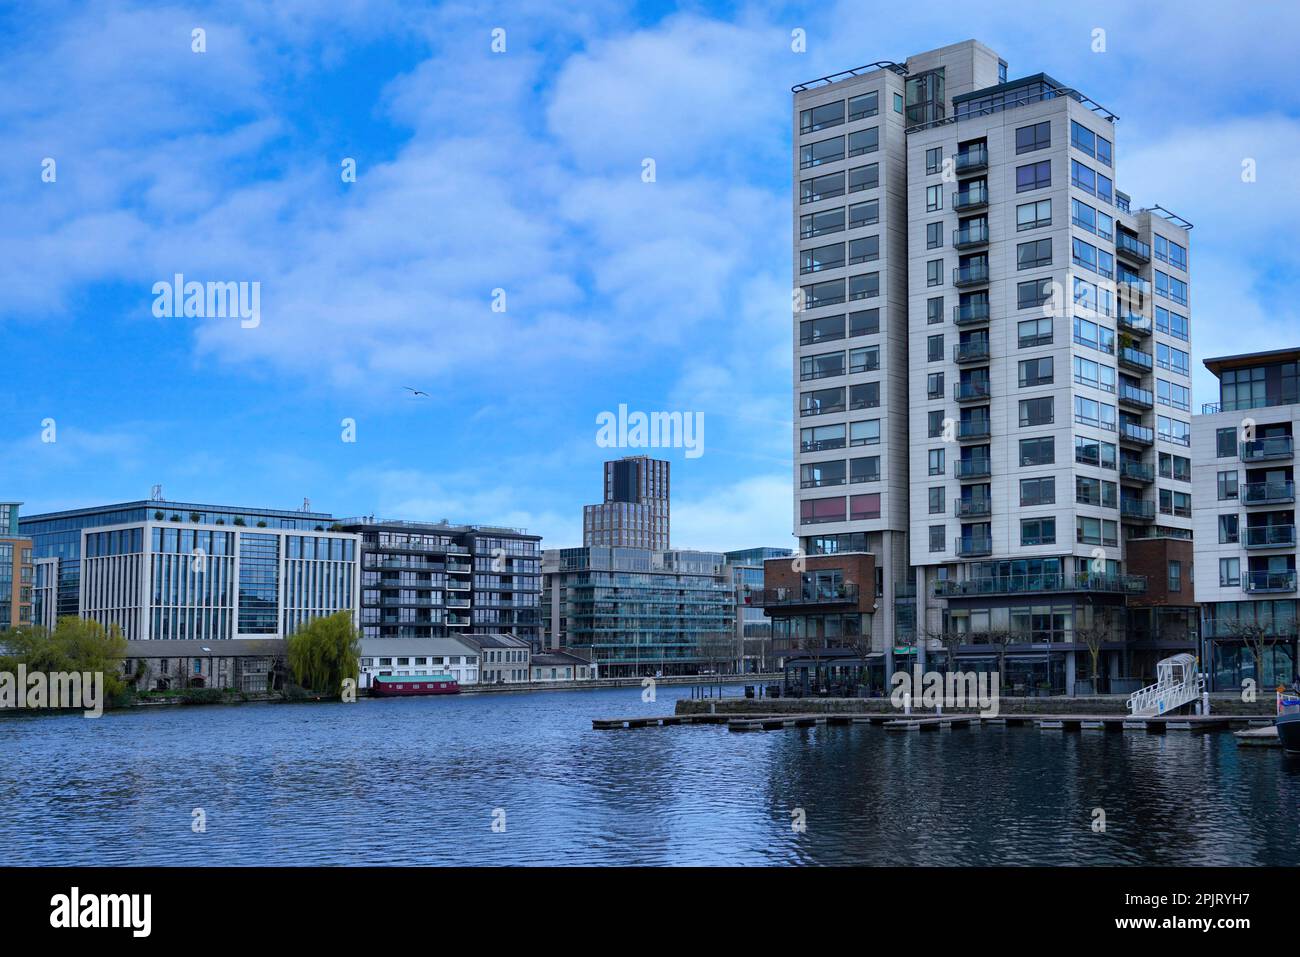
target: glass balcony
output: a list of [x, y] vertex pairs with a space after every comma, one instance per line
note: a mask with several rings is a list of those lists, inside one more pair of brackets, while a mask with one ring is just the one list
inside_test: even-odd
[[1293, 503], [1295, 499], [1295, 489], [1293, 480], [1284, 480], [1269, 482], [1255, 482], [1242, 485], [1240, 497], [1243, 504], [1248, 505], [1272, 505]]
[[1143, 521], [1153, 521], [1155, 517], [1155, 506], [1154, 502], [1137, 499], [1121, 499], [1120, 506], [1121, 519]]
[[966, 536], [955, 539], [955, 553], [960, 557], [986, 556], [992, 554], [992, 542], [990, 536]]
[[953, 235], [953, 246], [957, 249], [963, 249], [986, 244], [990, 241], [988, 224], [984, 223], [976, 223], [954, 230]]
[[1145, 409], [1152, 409], [1154, 404], [1154, 397], [1151, 390], [1140, 388], [1122, 383], [1118, 386], [1117, 397], [1120, 403]]
[[991, 434], [991, 421], [986, 418], [963, 420], [958, 423], [958, 440], [975, 440], [988, 438]]
[[1121, 347], [1118, 351], [1119, 365], [1145, 372], [1150, 372], [1153, 368], [1153, 359], [1151, 355], [1131, 347]]
[[1152, 331], [1152, 321], [1149, 317], [1127, 310], [1121, 310], [1117, 317], [1117, 327], [1121, 330], [1140, 335], [1150, 335]]
[[977, 578], [965, 581], [942, 580], [935, 583], [935, 595], [939, 597], [953, 597], [1075, 591], [1120, 594], [1145, 594], [1148, 582], [1146, 576], [1122, 575], [1061, 574], [1019, 575]]
[[1115, 245], [1117, 253], [1131, 260], [1144, 264], [1149, 263], [1151, 258], [1151, 249], [1150, 245], [1122, 231], [1117, 231], [1115, 238]]
[[964, 175], [988, 168], [989, 159], [987, 147], [983, 144], [972, 146], [958, 152], [955, 159], [954, 170], [959, 175]]
[[958, 212], [987, 206], [989, 201], [988, 185], [977, 183], [957, 190], [953, 193], [952, 208]]
[[957, 460], [955, 464], [955, 477], [959, 479], [970, 479], [987, 477], [991, 476], [991, 457], [974, 457], [970, 458]]
[[990, 316], [990, 308], [988, 302], [977, 301], [963, 304], [959, 304], [953, 307], [953, 323], [959, 326], [989, 322]]
[[957, 518], [968, 518], [985, 517], [991, 515], [991, 497], [987, 496], [967, 497], [956, 499], [954, 513]]
[[1150, 446], [1154, 444], [1154, 433], [1152, 428], [1120, 421], [1118, 428], [1118, 434], [1122, 441]]
[[965, 401], [987, 400], [991, 396], [990, 382], [983, 380], [954, 383], [954, 397], [958, 402]]
[[1243, 590], [1248, 593], [1289, 593], [1297, 591], [1297, 574], [1294, 569], [1280, 572], [1258, 571], [1243, 572], [1241, 580]]
[[953, 361], [958, 364], [972, 362], [987, 361], [990, 355], [989, 342], [983, 338], [967, 342], [955, 344], [953, 348]]
[[955, 267], [953, 273], [953, 285], [959, 287], [963, 287], [989, 283], [989, 264], [980, 262], [964, 266]]
[[1245, 462], [1253, 462], [1290, 459], [1294, 457], [1294, 440], [1292, 436], [1276, 436], [1240, 443], [1240, 457]]
[[1296, 526], [1292, 524], [1287, 525], [1275, 524], [1274, 525], [1246, 527], [1244, 543], [1247, 549], [1293, 548], [1296, 544]]
[[765, 589], [752, 593], [753, 604], [764, 607], [813, 606], [857, 604], [859, 596], [858, 584], [852, 583], [842, 583], [838, 585], [810, 586], [806, 589], [781, 587]]
[[1122, 461], [1118, 464], [1121, 479], [1142, 483], [1152, 483], [1156, 479], [1153, 467], [1140, 462]]

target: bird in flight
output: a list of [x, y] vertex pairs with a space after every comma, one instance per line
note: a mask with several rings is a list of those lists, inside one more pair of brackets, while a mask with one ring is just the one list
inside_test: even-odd
[[411, 393], [413, 397], [430, 397], [428, 393], [409, 387], [402, 387]]

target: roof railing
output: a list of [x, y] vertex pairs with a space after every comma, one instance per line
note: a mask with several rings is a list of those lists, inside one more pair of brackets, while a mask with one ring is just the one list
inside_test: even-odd
[[881, 69], [888, 69], [901, 76], [907, 74], [906, 67], [893, 61], [878, 61], [873, 63], [843, 71], [795, 85], [791, 89], [792, 93], [796, 93], [820, 86], [829, 85], [851, 77], [860, 76]]
[[1191, 230], [1195, 226], [1184, 218], [1176, 214], [1157, 204], [1149, 208], [1149, 211], [1154, 212], [1161, 216], [1175, 225], [1186, 230]]
[[971, 109], [964, 112], [925, 123], [907, 127], [906, 132], [909, 134], [976, 117], [989, 115], [1006, 110], [1050, 99], [1067, 96], [1082, 104], [1108, 121], [1113, 123], [1119, 120], [1118, 116], [1077, 89], [1047, 85], [1047, 89], [1042, 89], [980, 109]]

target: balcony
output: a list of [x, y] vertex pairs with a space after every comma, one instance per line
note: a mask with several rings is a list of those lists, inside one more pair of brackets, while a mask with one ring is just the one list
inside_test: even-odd
[[1295, 502], [1295, 492], [1294, 481], [1291, 480], [1249, 483], [1242, 485], [1240, 497], [1243, 504], [1250, 506], [1287, 504]]
[[1154, 397], [1151, 390], [1140, 388], [1122, 383], [1118, 386], [1117, 395], [1118, 401], [1122, 404], [1143, 409], [1152, 409], [1154, 404]]
[[991, 433], [991, 420], [987, 418], [980, 418], [960, 421], [958, 425], [957, 436], [960, 441], [970, 441], [990, 438]]
[[988, 323], [990, 318], [990, 308], [988, 302], [972, 302], [963, 304], [959, 304], [953, 307], [953, 323], [958, 326]]
[[954, 383], [954, 400], [961, 402], [969, 401], [988, 400], [991, 394], [990, 382], [982, 380]]
[[958, 364], [987, 361], [990, 356], [990, 349], [988, 339], [979, 339], [966, 342], [955, 344], [953, 348], [953, 361]]
[[1121, 421], [1118, 426], [1118, 434], [1121, 441], [1149, 446], [1154, 445], [1154, 433], [1151, 428]]
[[1117, 231], [1115, 238], [1116, 253], [1140, 264], [1148, 264], [1151, 259], [1151, 248], [1149, 244], [1121, 231]]
[[954, 513], [956, 518], [971, 518], [986, 517], [991, 515], [991, 496], [986, 496], [957, 498], [954, 503]]
[[1125, 520], [1142, 521], [1154, 521], [1155, 515], [1155, 502], [1138, 499], [1121, 499], [1120, 506], [1121, 518]]
[[1148, 301], [1151, 295], [1151, 285], [1149, 281], [1136, 276], [1121, 277], [1117, 284], [1117, 293], [1121, 302], [1143, 302]]
[[446, 570], [451, 573], [462, 574], [468, 574], [472, 573], [473, 569], [472, 565], [468, 563], [449, 562], [446, 563]]
[[1292, 436], [1276, 436], [1240, 443], [1240, 457], [1245, 463], [1275, 460], [1286, 460], [1294, 458], [1294, 440]]
[[1150, 335], [1152, 331], [1152, 321], [1149, 317], [1127, 310], [1121, 310], [1117, 317], [1117, 328], [1137, 335]]
[[1153, 359], [1151, 355], [1131, 347], [1121, 347], [1118, 351], [1118, 361], [1121, 366], [1143, 372], [1151, 372], [1153, 368]]
[[990, 242], [988, 223], [977, 223], [953, 230], [953, 247], [960, 250], [987, 244]]
[[1140, 462], [1120, 461], [1119, 466], [1120, 479], [1138, 483], [1149, 484], [1155, 481], [1155, 473], [1153, 467]]
[[987, 169], [989, 161], [987, 146], [979, 145], [959, 151], [955, 157], [954, 170], [957, 175], [967, 175]]
[[1202, 403], [1202, 414], [1206, 415], [1217, 414], [1222, 412], [1243, 411], [1251, 409], [1287, 405], [1300, 404], [1300, 393], [1279, 391], [1270, 392], [1263, 396], [1256, 396], [1241, 400], [1225, 403]]
[[1247, 527], [1245, 531], [1244, 546], [1249, 549], [1295, 548], [1296, 543], [1296, 526], [1292, 524], [1286, 525], [1277, 524], [1264, 526]]
[[987, 263], [976, 263], [965, 266], [955, 267], [953, 273], [953, 285], [960, 288], [983, 284], [987, 284], [989, 280], [989, 268]]
[[467, 598], [460, 598], [448, 597], [446, 601], [446, 606], [449, 608], [461, 608], [466, 609], [471, 607], [471, 600]]
[[934, 594], [938, 597], [962, 597], [1072, 591], [1118, 594], [1144, 594], [1147, 589], [1147, 577], [1133, 575], [1042, 574], [1038, 575], [1020, 575], [980, 578], [964, 581], [937, 581]]
[[955, 539], [954, 549], [957, 556], [964, 557], [986, 556], [992, 554], [992, 541], [990, 536], [970, 536]]
[[471, 582], [454, 580], [449, 579], [446, 584], [447, 591], [468, 591], [472, 590]]
[[781, 587], [758, 590], [753, 593], [751, 604], [761, 607], [827, 606], [844, 605], [857, 605], [859, 597], [859, 589], [857, 583], [844, 583], [837, 585], [824, 585], [811, 589]]
[[989, 201], [989, 195], [987, 185], [983, 184], [974, 184], [965, 188], [959, 189], [953, 193], [952, 206], [954, 211], [961, 212], [986, 207]]
[[991, 476], [991, 457], [974, 457], [965, 459], [958, 459], [955, 463], [955, 478], [963, 480], [985, 478]]
[[1297, 574], [1294, 569], [1280, 572], [1254, 571], [1243, 572], [1241, 580], [1243, 591], [1250, 594], [1263, 593], [1294, 593], [1297, 589]]
[[446, 619], [446, 624], [451, 627], [467, 627], [471, 624], [470, 617], [466, 615], [447, 614]]

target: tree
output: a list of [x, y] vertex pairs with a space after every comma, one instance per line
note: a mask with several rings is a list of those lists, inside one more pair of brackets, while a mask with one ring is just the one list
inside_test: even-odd
[[1115, 630], [1112, 615], [1109, 609], [1098, 609], [1093, 607], [1087, 624], [1082, 626], [1076, 625], [1074, 632], [1075, 642], [1085, 645], [1089, 653], [1091, 667], [1090, 671], [1094, 694], [1101, 694], [1101, 677], [1099, 669], [1100, 654], [1104, 643], [1115, 640]]
[[957, 631], [932, 631], [928, 629], [924, 632], [926, 639], [940, 642], [944, 648], [948, 673], [956, 672], [956, 654], [959, 647], [969, 642], [971, 638], [969, 634]]
[[37, 626], [5, 633], [5, 653], [0, 659], [0, 671], [15, 673], [21, 663], [29, 673], [81, 672], [102, 673], [104, 677], [104, 694], [107, 702], [119, 697], [127, 690], [120, 671], [121, 662], [125, 657], [126, 642], [116, 624], [107, 630], [98, 622], [73, 616], [66, 616], [58, 620], [53, 631]]
[[1256, 681], [1262, 683], [1264, 679], [1264, 657], [1279, 640], [1279, 636], [1264, 626], [1256, 622], [1245, 622], [1238, 619], [1220, 621], [1221, 628], [1232, 638], [1242, 641], [1251, 654], [1255, 664]]
[[288, 664], [295, 681], [302, 687], [319, 692], [341, 693], [344, 679], [358, 679], [360, 668], [360, 641], [350, 612], [343, 611], [327, 617], [313, 619], [288, 638], [286, 643]]

